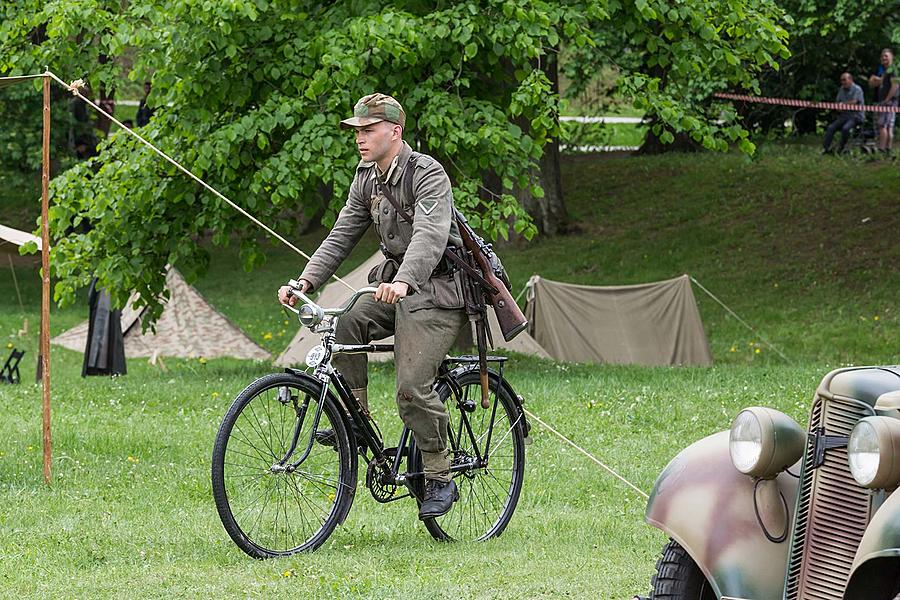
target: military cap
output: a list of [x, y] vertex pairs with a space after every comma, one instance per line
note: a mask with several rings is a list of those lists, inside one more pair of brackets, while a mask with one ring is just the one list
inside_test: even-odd
[[373, 124], [382, 121], [386, 121], [398, 124], [405, 127], [405, 120], [406, 116], [404, 110], [398, 101], [392, 97], [381, 93], [375, 93], [362, 97], [354, 107], [354, 116], [341, 121], [341, 127], [346, 128], [360, 127]]

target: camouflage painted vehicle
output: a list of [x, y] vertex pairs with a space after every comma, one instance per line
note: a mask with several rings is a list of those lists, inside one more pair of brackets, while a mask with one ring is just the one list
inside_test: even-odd
[[806, 432], [788, 416], [770, 408], [752, 407], [739, 412], [730, 430], [714, 434], [686, 448], [665, 467], [656, 482], [646, 510], [646, 521], [670, 536], [653, 576], [651, 598], [703, 600], [709, 599], [786, 600], [835, 599], [900, 600], [900, 493], [894, 493], [900, 482], [900, 366], [839, 369], [827, 374], [816, 391]]

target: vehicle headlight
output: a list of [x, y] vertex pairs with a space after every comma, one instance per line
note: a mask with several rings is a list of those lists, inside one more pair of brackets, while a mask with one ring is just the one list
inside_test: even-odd
[[321, 322], [324, 317], [324, 312], [322, 308], [316, 305], [307, 303], [302, 305], [299, 310], [299, 320], [304, 326], [311, 327]]
[[889, 489], [897, 486], [900, 481], [900, 421], [894, 418], [879, 416], [871, 416], [860, 420], [851, 432], [848, 444], [848, 460], [851, 473], [856, 481], [862, 486], [874, 489]]
[[730, 456], [734, 465], [737, 470], [753, 477], [766, 478], [773, 477], [799, 460], [805, 446], [805, 433], [794, 420], [783, 413], [772, 409], [760, 407], [751, 407], [741, 411], [734, 420], [731, 429], [729, 441]]

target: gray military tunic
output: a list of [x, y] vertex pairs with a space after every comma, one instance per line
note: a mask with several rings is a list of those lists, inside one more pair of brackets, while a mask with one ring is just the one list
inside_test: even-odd
[[[314, 254], [300, 276], [316, 289], [325, 283], [351, 251], [370, 225], [374, 225], [384, 248], [399, 264], [391, 280], [409, 284], [410, 294], [396, 305], [377, 302], [370, 296], [363, 297], [350, 312], [340, 318], [335, 336], [337, 343], [364, 343], [394, 335], [397, 378], [397, 402], [400, 416], [413, 433], [423, 455], [426, 477], [445, 481], [450, 479], [447, 449], [447, 411], [432, 388], [440, 363], [451, 347], [466, 320], [461, 273], [454, 269], [441, 268], [444, 248], [449, 245], [462, 246], [453, 217], [453, 202], [450, 181], [441, 165], [428, 155], [416, 154], [413, 167], [409, 169], [412, 150], [406, 142], [386, 175], [386, 182], [393, 196], [413, 218], [413, 224], [407, 223], [377, 189], [378, 169], [374, 162], [360, 161], [346, 202], [332, 230]], [[337, 355], [334, 364], [361, 397], [367, 385], [367, 359], [365, 355]], [[380, 268], [370, 274], [370, 283], [379, 284], [392, 269]]]

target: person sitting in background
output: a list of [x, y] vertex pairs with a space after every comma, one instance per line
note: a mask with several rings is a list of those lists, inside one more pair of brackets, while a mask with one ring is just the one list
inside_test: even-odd
[[[823, 154], [831, 154], [831, 143], [836, 132], [840, 130], [841, 136], [838, 153], [843, 153], [852, 128], [864, 121], [863, 112], [858, 110], [845, 110], [840, 112], [837, 118], [827, 127], [823, 143]], [[851, 73], [845, 72], [840, 75], [840, 85], [835, 102], [843, 104], [864, 105], [864, 96], [862, 88], [853, 82]]]
[[[894, 56], [892, 49], [886, 48], [881, 51], [881, 64], [883, 68], [881, 75], [874, 75], [869, 78], [869, 85], [876, 89], [876, 100], [879, 105], [893, 107], [898, 107], [898, 84], [897, 75], [892, 65]], [[896, 116], [894, 112], [876, 113], [875, 123], [878, 135], [877, 148], [887, 154], [890, 150], [892, 145], [894, 124]]]

